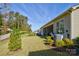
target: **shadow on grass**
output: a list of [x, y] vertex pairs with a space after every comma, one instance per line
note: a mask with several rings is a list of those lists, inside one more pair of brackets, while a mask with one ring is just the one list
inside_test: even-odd
[[61, 52], [57, 50], [53, 49], [47, 49], [49, 50], [44, 50], [31, 52], [30, 51], [29, 56], [68, 56], [70, 55], [66, 52], [61, 51]]

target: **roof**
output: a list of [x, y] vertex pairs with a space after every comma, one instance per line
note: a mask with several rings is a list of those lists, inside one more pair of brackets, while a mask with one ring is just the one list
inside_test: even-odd
[[64, 17], [64, 16], [69, 14], [73, 11], [79, 8], [79, 4], [77, 5], [76, 5], [72, 7], [71, 7], [64, 12], [53, 19], [41, 27], [40, 29], [43, 28], [45, 28], [61, 20], [58, 20]]

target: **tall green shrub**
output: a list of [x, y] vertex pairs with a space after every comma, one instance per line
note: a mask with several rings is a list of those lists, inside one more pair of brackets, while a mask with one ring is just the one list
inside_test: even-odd
[[20, 31], [18, 29], [14, 29], [16, 30], [13, 30], [10, 36], [9, 47], [8, 47], [10, 51], [14, 51], [21, 48], [21, 40]]

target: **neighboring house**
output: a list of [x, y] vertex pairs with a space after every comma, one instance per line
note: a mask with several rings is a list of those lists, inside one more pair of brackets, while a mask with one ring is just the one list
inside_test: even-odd
[[52, 32], [56, 34], [63, 34], [64, 38], [68, 38], [73, 39], [79, 36], [79, 5], [75, 5], [77, 6], [74, 6], [70, 8], [66, 11], [55, 18], [43, 26], [39, 29], [41, 31], [39, 33], [41, 34], [42, 32], [42, 35], [46, 35]]

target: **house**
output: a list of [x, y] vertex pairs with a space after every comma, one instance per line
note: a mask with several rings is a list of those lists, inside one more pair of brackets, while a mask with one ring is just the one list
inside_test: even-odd
[[68, 38], [73, 39], [79, 36], [79, 5], [75, 5], [77, 6], [74, 6], [70, 8], [63, 13], [58, 16], [43, 26], [39, 29], [41, 31], [38, 33], [42, 33], [42, 35], [47, 35], [52, 32], [56, 34], [63, 34], [64, 39], [65, 38]]

